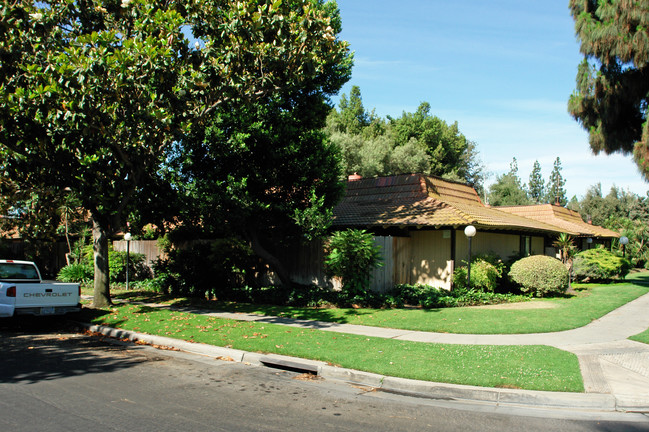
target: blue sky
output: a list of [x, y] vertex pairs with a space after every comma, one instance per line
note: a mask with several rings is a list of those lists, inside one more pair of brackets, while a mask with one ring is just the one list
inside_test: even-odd
[[566, 0], [533, 1], [529, 0], [338, 0], [343, 24], [342, 39], [349, 41], [355, 56], [354, 76], [341, 92], [348, 94], [352, 85], [359, 85], [366, 110], [375, 109], [379, 116], [399, 116], [404, 112], [414, 112], [422, 101], [430, 103], [431, 113], [450, 123], [457, 121], [461, 132], [476, 144], [486, 170], [492, 174], [486, 184], [494, 182], [496, 176], [507, 172], [512, 158], [517, 157], [520, 178], [527, 183], [535, 159], [540, 162], [546, 183], [556, 157], [560, 157], [568, 196], [582, 198], [588, 187], [600, 182], [605, 195], [613, 185], [645, 197], [649, 185], [641, 177], [631, 157], [620, 155], [592, 155], [586, 133], [567, 112], [567, 101], [574, 88], [577, 67], [582, 58]]

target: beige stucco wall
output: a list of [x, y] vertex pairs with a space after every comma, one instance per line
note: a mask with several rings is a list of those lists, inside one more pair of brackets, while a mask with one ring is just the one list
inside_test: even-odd
[[[495, 253], [504, 260], [519, 253], [521, 236], [517, 234], [491, 233], [478, 231], [472, 241], [472, 255], [487, 253]], [[456, 265], [460, 265], [468, 259], [468, 240], [464, 234], [463, 229], [456, 231], [457, 244], [456, 247], [456, 257], [457, 261]], [[540, 236], [532, 236], [532, 255], [540, 255], [544, 254], [544, 238]]]
[[[410, 237], [376, 237], [375, 242], [381, 246], [383, 265], [374, 272], [372, 279], [372, 288], [378, 291], [385, 291], [398, 284], [425, 284], [450, 290], [453, 267], [451, 252], [451, 230], [422, 230], [410, 232]], [[478, 231], [472, 242], [472, 255], [487, 253], [495, 253], [503, 259], [507, 259], [512, 256], [519, 253], [520, 243], [520, 234], [507, 234]], [[462, 230], [456, 230], [455, 234], [456, 238], [455, 266], [463, 266], [468, 259], [468, 241]], [[532, 254], [544, 254], [544, 237], [532, 236]]]
[[[517, 254], [520, 248], [520, 236], [511, 234], [489, 233], [491, 232], [478, 231], [472, 240], [472, 255], [491, 253], [495, 253], [503, 259], [508, 259], [512, 254]], [[456, 233], [457, 244], [456, 247], [456, 265], [462, 265], [462, 262], [468, 260], [468, 240], [463, 231], [459, 229]]]
[[433, 286], [441, 288], [450, 289], [450, 285], [452, 273], [451, 250], [451, 240], [450, 231], [439, 230], [440, 231], [415, 231], [411, 233], [410, 243], [411, 255], [411, 283], [427, 284]]
[[544, 242], [544, 238], [542, 237], [532, 237], [532, 255], [544, 255], [545, 253]]

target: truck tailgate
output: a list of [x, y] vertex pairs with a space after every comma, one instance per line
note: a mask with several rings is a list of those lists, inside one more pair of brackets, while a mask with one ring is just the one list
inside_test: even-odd
[[76, 306], [79, 302], [79, 285], [75, 283], [16, 283], [16, 297], [15, 308], [45, 307], [70, 306]]

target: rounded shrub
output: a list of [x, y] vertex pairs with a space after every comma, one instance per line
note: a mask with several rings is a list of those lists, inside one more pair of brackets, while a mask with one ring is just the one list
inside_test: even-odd
[[536, 255], [523, 258], [515, 262], [511, 267], [509, 275], [513, 282], [519, 285], [521, 291], [540, 297], [562, 294], [567, 290], [569, 282], [569, 272], [565, 265], [557, 259], [552, 257], [540, 255]]
[[573, 270], [577, 279], [607, 280], [615, 278], [623, 278], [627, 275], [631, 268], [631, 262], [628, 260], [602, 248], [597, 248], [584, 251], [577, 254], [573, 261]]

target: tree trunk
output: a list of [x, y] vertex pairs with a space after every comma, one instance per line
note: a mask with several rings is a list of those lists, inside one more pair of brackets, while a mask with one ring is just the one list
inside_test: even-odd
[[288, 287], [293, 285], [288, 272], [280, 260], [268, 251], [262, 246], [257, 233], [256, 230], [252, 229], [247, 232], [254, 253], [268, 263], [273, 271], [277, 274], [283, 286]]
[[93, 219], [93, 246], [94, 268], [94, 292], [93, 307], [100, 308], [108, 306], [112, 304], [110, 297], [108, 254], [108, 235], [106, 231], [97, 221]]

